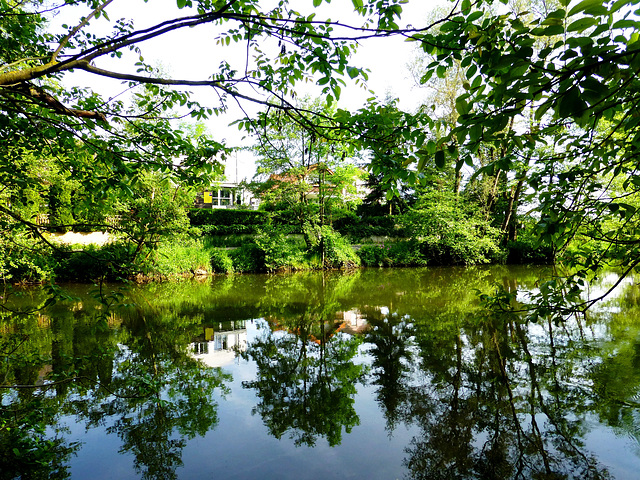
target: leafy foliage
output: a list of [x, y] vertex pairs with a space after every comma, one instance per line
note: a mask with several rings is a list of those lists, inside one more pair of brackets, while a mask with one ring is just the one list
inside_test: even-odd
[[218, 273], [233, 273], [234, 270], [233, 261], [229, 255], [226, 250], [214, 250], [211, 255], [211, 259], [210, 260], [212, 271]]
[[406, 213], [398, 217], [398, 222], [404, 229], [421, 242], [421, 248], [430, 261], [439, 264], [468, 264], [487, 263], [498, 257], [497, 232], [473, 210], [473, 205], [463, 204], [464, 200], [450, 192], [429, 190], [421, 195], [416, 205]]
[[[515, 5], [504, 13], [497, 14], [491, 1], [468, 2], [457, 17], [444, 20], [437, 31], [414, 36], [424, 51], [436, 58], [424, 73], [424, 82], [435, 75], [442, 77], [448, 69], [462, 67], [466, 76], [465, 92], [456, 99], [458, 122], [450, 134], [441, 138], [437, 144], [451, 148], [450, 159], [460, 164], [473, 162], [486, 147], [498, 153], [478, 173], [512, 172], [533, 190], [539, 217], [535, 233], [542, 241], [551, 243], [560, 252], [570, 253], [568, 263], [580, 267], [579, 276], [599, 268], [607, 258], [616, 260], [622, 266], [637, 264], [634, 199], [637, 195], [638, 120], [634, 114], [638, 95], [638, 23], [633, 12], [635, 2], [622, 0], [614, 2], [583, 1], [569, 8], [568, 2], [562, 1], [550, 8], [543, 8], [534, 2], [528, 11]], [[608, 246], [595, 258], [579, 249], [568, 251], [567, 247], [578, 234], [604, 241]]]
[[[354, 8], [362, 17], [363, 28], [345, 36], [337, 31], [335, 22], [314, 20], [314, 14], [307, 11], [298, 12], [287, 0], [270, 5], [252, 0], [240, 0], [231, 2], [178, 0], [175, 6], [189, 13], [172, 17], [139, 31], [130, 19], [109, 20], [113, 1], [84, 0], [51, 6], [43, 0], [0, 2], [0, 28], [5, 34], [0, 43], [0, 179], [2, 200], [12, 199], [0, 205], [2, 244], [9, 242], [17, 226], [27, 227], [35, 241], [39, 241], [37, 215], [45, 212], [60, 230], [83, 224], [80, 228], [108, 227], [105, 217], [116, 204], [126, 218], [122, 230], [136, 239], [135, 257], [145, 248], [153, 248], [175, 218], [159, 228], [149, 226], [159, 218], [152, 210], [160, 205], [142, 204], [141, 194], [151, 193], [146, 179], [154, 178], [183, 187], [211, 183], [230, 150], [225, 144], [190, 129], [177, 127], [178, 119], [201, 121], [226, 112], [229, 100], [253, 102], [292, 114], [303, 110], [295, 105], [296, 84], [309, 80], [319, 84], [329, 106], [340, 97], [344, 76], [360, 82], [368, 77], [364, 70], [348, 64], [358, 39], [387, 28], [398, 28], [395, 22], [402, 11], [400, 0], [379, 4], [372, 1], [355, 3]], [[141, 49], [145, 41], [185, 29], [211, 24], [218, 29], [217, 48], [240, 43], [248, 54], [242, 73], [236, 68], [231, 53], [208, 78], [175, 79], [145, 61]], [[105, 98], [88, 87], [69, 87], [67, 79], [79, 70], [92, 76], [122, 80], [130, 94]], [[193, 88], [204, 87], [215, 92], [219, 101], [205, 106], [191, 97]], [[335, 127], [333, 120], [320, 126], [319, 115], [311, 114], [305, 128], [309, 131]], [[62, 11], [68, 19], [78, 18], [74, 25], [49, 25], [51, 16]], [[237, 125], [254, 133], [258, 124], [247, 118]], [[47, 164], [46, 175], [33, 175], [41, 164]], [[111, 28], [99, 28], [102, 21], [109, 23]], [[68, 193], [77, 189], [79, 196]], [[56, 183], [49, 180], [57, 175]]]

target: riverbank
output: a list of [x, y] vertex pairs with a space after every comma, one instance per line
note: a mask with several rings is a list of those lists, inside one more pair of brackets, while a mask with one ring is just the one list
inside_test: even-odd
[[13, 256], [2, 273], [4, 282], [19, 283], [118, 281], [122, 280], [151, 281], [171, 278], [220, 274], [286, 272], [367, 267], [413, 267], [459, 265], [516, 264], [552, 264], [553, 257], [551, 251], [523, 241], [515, 242], [499, 247], [490, 242], [469, 241], [463, 238], [435, 241], [429, 238], [380, 237], [354, 244], [328, 227], [311, 247], [302, 235], [290, 235], [280, 232], [261, 232], [254, 235], [220, 236], [185, 235], [159, 238], [155, 243], [142, 244], [133, 242], [129, 239], [100, 232], [84, 233], [68, 232], [63, 235], [47, 234], [49, 244], [30, 249], [30, 255]]

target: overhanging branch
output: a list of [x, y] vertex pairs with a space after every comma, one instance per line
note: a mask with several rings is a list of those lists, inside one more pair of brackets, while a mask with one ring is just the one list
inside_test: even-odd
[[30, 83], [25, 83], [8, 90], [16, 92], [38, 101], [44, 104], [49, 108], [59, 114], [80, 118], [92, 119], [107, 122], [107, 119], [104, 113], [100, 112], [78, 109], [70, 108], [66, 106], [53, 96], [42, 89]]

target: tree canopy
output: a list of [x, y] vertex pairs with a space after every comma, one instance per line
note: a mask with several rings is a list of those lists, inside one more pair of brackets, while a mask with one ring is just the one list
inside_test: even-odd
[[[0, 29], [10, 35], [4, 36], [0, 57], [0, 134], [2, 138], [2, 184], [21, 190], [20, 177], [15, 178], [16, 159], [29, 153], [56, 158], [65, 170], [100, 178], [109, 186], [129, 182], [139, 168], [170, 169], [177, 180], [185, 182], [211, 172], [228, 150], [222, 139], [194, 138], [177, 128], [171, 120], [178, 117], [202, 120], [225, 112], [230, 101], [258, 103], [287, 111], [296, 110], [292, 102], [297, 84], [304, 81], [313, 81], [322, 86], [323, 93], [333, 100], [339, 98], [344, 77], [365, 81], [367, 72], [348, 63], [358, 39], [374, 35], [402, 34], [395, 22], [402, 11], [399, 0], [384, 3], [354, 1], [353, 7], [362, 17], [362, 24], [350, 26], [315, 17], [309, 4], [301, 13], [290, 1], [281, 1], [270, 7], [256, 0], [204, 1], [177, 1], [177, 7], [185, 14], [139, 30], [130, 19], [110, 20], [109, 14], [114, 0], [67, 1], [51, 5], [43, 0], [24, 2], [7, 0], [0, 3]], [[144, 42], [179, 30], [213, 24], [217, 36], [207, 48], [223, 49], [231, 43], [242, 44], [245, 50], [244, 70], [240, 71], [225, 59], [208, 78], [171, 78], [146, 62], [141, 51]], [[133, 99], [105, 98], [88, 84], [83, 88], [69, 87], [65, 77], [76, 71], [123, 81], [126, 88], [134, 89]], [[218, 102], [206, 105], [194, 99], [193, 90], [201, 86], [215, 93]], [[76, 23], [55, 31], [47, 22], [56, 13], [63, 13], [66, 18], [77, 18]], [[79, 151], [93, 156], [93, 163], [80, 165], [74, 158]], [[103, 35], [94, 25], [100, 19], [109, 21], [111, 32]], [[31, 221], [4, 204], [3, 213], [26, 222]], [[136, 55], [137, 62], [124, 61], [128, 55]], [[77, 152], [63, 160], [59, 156], [70, 151]]]
[[[566, 0], [504, 3], [464, 0], [460, 12], [440, 25], [437, 31], [413, 35], [423, 50], [436, 58], [425, 70], [422, 81], [427, 82], [432, 76], [444, 77], [448, 69], [462, 67], [465, 73], [464, 93], [456, 98], [457, 124], [449, 134], [438, 139], [435, 148], [439, 161], [453, 161], [459, 169], [463, 164], [474, 165], [487, 149], [494, 154], [474, 175], [510, 172], [511, 178], [527, 184], [518, 187], [532, 194], [538, 215], [537, 232], [540, 238], [552, 241], [559, 254], [570, 253], [569, 263], [582, 267], [581, 275], [600, 267], [605, 259], [612, 259], [629, 271], [640, 262], [637, 250], [640, 238], [637, 228], [638, 160], [640, 133], [637, 111], [640, 88], [638, 77], [640, 44], [635, 0], [570, 2]], [[583, 245], [569, 251], [570, 242], [577, 237], [589, 240], [577, 242]]]
[[[238, 128], [261, 135], [261, 121], [278, 109], [281, 118], [307, 131], [310, 138], [346, 142], [370, 155], [369, 169], [391, 197], [405, 184], [428, 183], [434, 167], [455, 171], [454, 192], [479, 180], [487, 214], [497, 212], [497, 203], [502, 202], [496, 224], [508, 239], [516, 238], [518, 208], [526, 199], [535, 213], [537, 239], [553, 244], [557, 254], [588, 273], [612, 258], [629, 271], [639, 264], [640, 231], [636, 227], [638, 201], [639, 97], [640, 40], [635, 0], [536, 0], [526, 1], [463, 0], [453, 3], [440, 15], [406, 28], [399, 26], [405, 0], [351, 0], [360, 22], [350, 24], [319, 17], [314, 9], [326, 2], [281, 0], [272, 4], [257, 0], [176, 0], [178, 13], [154, 25], [138, 28], [131, 19], [110, 20], [114, 0], [78, 0], [61, 2], [1, 0], [0, 27], [5, 34], [0, 41], [0, 177], [4, 229], [21, 224], [37, 234], [35, 209], [26, 207], [35, 188], [74, 183], [83, 193], [66, 202], [81, 210], [89, 203], [104, 202], [109, 196], [130, 197], [148, 169], [161, 170], [165, 180], [185, 184], [204, 181], [229, 151], [223, 139], [191, 134], [176, 127], [178, 118], [201, 120], [227, 112], [232, 103], [245, 109], [245, 116], [237, 121]], [[330, 114], [304, 109], [295, 99], [299, 84], [315, 82], [329, 107], [339, 99], [347, 79], [366, 83], [368, 70], [352, 65], [351, 55], [364, 38], [402, 36], [424, 51], [424, 62], [412, 72], [424, 83], [455, 77], [462, 84], [450, 89], [447, 105], [425, 105], [410, 112], [399, 111], [395, 102], [372, 100], [356, 112], [334, 107]], [[203, 78], [173, 77], [143, 59], [144, 42], [186, 29], [213, 26], [211, 48], [242, 47], [241, 62], [233, 61], [236, 50], [226, 55], [216, 70]], [[123, 81], [132, 94], [106, 99], [88, 85], [70, 88], [66, 76], [76, 72]], [[69, 172], [65, 175], [35, 175], [31, 159], [48, 159], [48, 172]], [[58, 28], [50, 25], [51, 16], [59, 12], [76, 21]], [[215, 101], [206, 103], [193, 93], [199, 86], [214, 94]], [[251, 104], [265, 107], [256, 117], [246, 107]], [[109, 33], [96, 27], [98, 20], [109, 22]], [[464, 179], [460, 171], [468, 166], [471, 174]]]
[[[352, 6], [362, 20], [354, 26], [316, 17], [314, 11], [322, 2], [315, 0], [306, 4], [284, 0], [271, 4], [259, 0], [194, 1], [179, 0], [164, 21], [139, 29], [132, 19], [109, 17], [117, 4], [112, 0], [61, 1], [57, 2], [4, 0], [0, 1], [0, 28], [3, 32], [0, 51], [0, 164], [2, 248], [9, 251], [24, 251], [33, 245], [17, 242], [19, 230], [40, 242], [46, 242], [39, 225], [39, 216], [51, 196], [58, 204], [62, 201], [52, 193], [54, 184], [73, 185], [73, 194], [66, 193], [66, 215], [49, 215], [49, 220], [62, 230], [90, 222], [97, 228], [110, 228], [103, 216], [90, 218], [77, 214], [92, 207], [104, 210], [117, 203], [135, 205], [136, 191], [142, 191], [150, 169], [159, 172], [164, 184], [208, 184], [221, 170], [221, 164], [231, 149], [222, 138], [199, 135], [180, 127], [180, 120], [202, 121], [227, 112], [230, 104], [267, 106], [289, 114], [298, 110], [295, 104], [297, 84], [315, 81], [330, 104], [339, 98], [345, 79], [365, 81], [367, 72], [348, 63], [359, 39], [377, 35], [408, 35], [412, 30], [400, 30], [396, 22], [402, 11], [402, 0], [379, 3], [354, 1]], [[144, 42], [195, 27], [211, 27], [211, 44], [197, 47], [227, 52], [217, 69], [203, 78], [173, 77], [143, 58]], [[123, 82], [123, 95], [108, 96], [91, 79], [107, 78]], [[313, 116], [304, 128], [322, 132]], [[256, 123], [247, 119], [239, 125], [254, 133]], [[78, 87], [69, 79], [79, 71], [85, 74]], [[51, 19], [58, 14], [69, 22], [57, 27]], [[204, 89], [213, 96], [194, 95], [196, 88]], [[240, 67], [233, 60], [238, 51], [243, 51]], [[227, 50], [230, 44], [237, 44], [241, 50]], [[142, 8], [155, 8], [150, 2]]]

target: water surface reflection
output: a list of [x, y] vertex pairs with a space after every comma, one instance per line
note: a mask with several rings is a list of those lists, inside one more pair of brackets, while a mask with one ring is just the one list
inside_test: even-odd
[[[534, 291], [542, 269], [494, 267], [466, 269], [366, 270], [349, 273], [306, 273], [301, 275], [217, 277], [209, 281], [159, 284], [133, 288], [108, 311], [81, 286], [73, 292], [78, 298], [50, 306], [31, 315], [1, 314], [0, 478], [114, 478], [356, 478], [469, 479], [500, 478], [633, 478], [640, 467], [640, 325], [638, 288], [630, 281], [616, 295], [585, 317], [575, 317], [562, 324], [544, 321], [529, 325], [516, 315], [494, 315], [478, 306], [476, 291], [490, 291], [496, 283], [513, 292]], [[9, 308], [44, 305], [45, 297], [35, 289], [8, 301]]]

